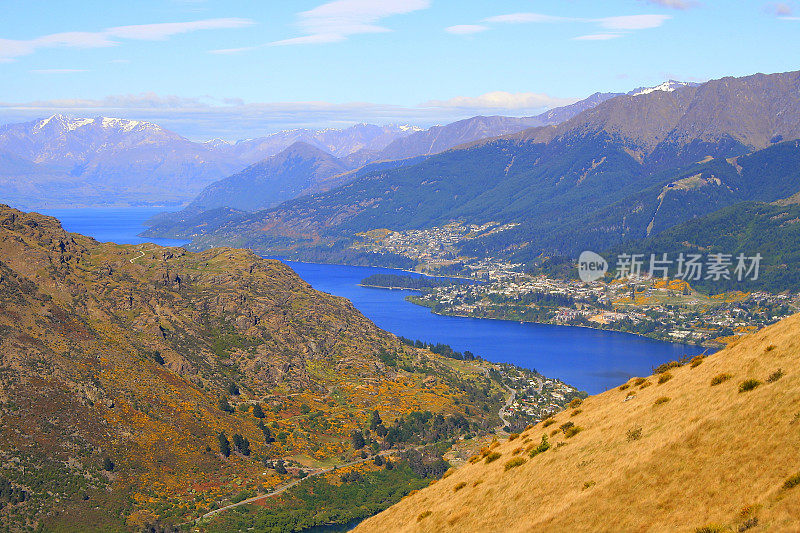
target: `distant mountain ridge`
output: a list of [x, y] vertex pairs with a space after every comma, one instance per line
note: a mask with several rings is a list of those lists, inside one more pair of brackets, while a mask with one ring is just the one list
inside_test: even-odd
[[247, 211], [274, 206], [282, 202], [304, 194], [333, 188], [335, 182], [324, 184], [325, 180], [349, 170], [348, 166], [339, 159], [330, 154], [304, 142], [297, 141], [278, 154], [250, 166], [238, 173], [207, 186], [188, 206], [188, 210], [204, 210], [222, 207], [230, 207]]
[[[236, 173], [253, 164], [277, 155], [299, 141], [339, 158], [346, 169], [352, 169], [374, 161], [412, 158], [446, 150], [465, 142], [519, 131], [542, 122], [539, 118], [477, 117], [427, 130], [411, 125], [386, 125], [358, 124], [344, 128], [286, 130], [262, 137], [232, 142], [216, 139], [204, 142], [194, 142], [150, 122], [104, 117], [72, 117], [58, 114], [28, 122], [0, 126], [0, 182], [6, 186], [4, 200], [25, 207], [38, 207], [104, 205], [181, 205], [189, 202], [207, 185]], [[580, 106], [592, 105], [597, 94], [586, 101], [552, 111], [548, 121], [562, 120]], [[401, 143], [407, 136], [416, 139], [408, 143]], [[269, 201], [260, 207], [272, 205], [275, 201]]]
[[436, 154], [460, 145], [483, 139], [514, 133], [531, 127], [544, 126], [551, 126], [562, 122], [609, 99], [618, 96], [622, 93], [595, 93], [587, 98], [571, 104], [553, 109], [536, 116], [519, 118], [500, 116], [477, 116], [442, 126], [435, 126], [426, 130], [416, 132], [394, 141], [377, 153], [356, 153], [351, 157], [355, 162], [369, 160], [403, 159], [416, 156]]
[[[585, 245], [606, 246], [659, 231], [741, 200], [754, 191], [770, 202], [800, 192], [800, 180], [790, 163], [797, 158], [792, 141], [800, 138], [800, 72], [718, 79], [696, 86], [685, 84], [613, 97], [556, 126], [536, 127], [502, 137], [480, 141], [432, 156], [408, 166], [363, 174], [348, 184], [325, 193], [292, 200], [267, 211], [230, 218], [208, 234], [200, 228], [173, 228], [173, 234], [196, 236], [195, 246], [203, 247], [232, 241], [270, 253], [286, 250], [286, 236], [295, 236], [289, 242], [329, 243], [332, 249], [315, 243], [309, 251], [316, 258], [340, 249], [361, 232], [382, 228], [406, 230], [437, 226], [453, 221], [518, 223], [513, 229], [471, 242], [460, 251], [468, 256], [507, 256], [519, 261], [532, 261], [541, 254], [573, 253]], [[666, 193], [667, 202], [659, 202], [662, 190], [675, 182], [677, 189]], [[690, 196], [673, 202], [685, 188]], [[304, 245], [290, 247], [299, 254]], [[714, 191], [713, 200], [703, 196]]]

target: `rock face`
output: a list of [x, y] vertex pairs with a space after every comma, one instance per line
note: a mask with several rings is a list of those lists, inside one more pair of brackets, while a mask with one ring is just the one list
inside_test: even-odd
[[382, 513], [361, 523], [355, 531], [510, 531], [746, 531], [797, 531], [800, 527], [800, 466], [796, 452], [800, 443], [800, 314], [741, 339], [720, 352], [647, 378], [633, 379], [619, 388], [585, 399], [580, 406], [570, 409], [486, 450], [444, 479], [408, 497]]
[[[411, 404], [437, 411], [453, 405], [450, 387], [428, 390], [412, 375], [381, 364], [381, 356], [412, 360], [417, 352], [376, 327], [344, 299], [317, 292], [282, 263], [263, 259], [247, 251], [222, 248], [194, 255], [182, 249], [102, 243], [64, 231], [56, 219], [0, 206], [0, 459], [0, 477], [32, 497], [1, 509], [4, 522], [17, 526], [31, 517], [46, 530], [104, 525], [101, 529], [121, 529], [120, 522], [140, 508], [158, 519], [158, 503], [202, 496], [205, 508], [227, 491], [281, 481], [264, 478], [261, 457], [287, 457], [302, 453], [335, 458], [347, 448], [351, 431], [365, 422], [367, 414], [380, 405], [383, 413], [399, 415]], [[249, 440], [253, 455], [219, 456], [218, 434], [241, 435]], [[249, 407], [268, 398], [274, 405], [264, 419], [252, 416]], [[272, 424], [272, 438], [267, 440], [262, 422]], [[186, 507], [175, 516], [190, 516], [198, 511]], [[432, 357], [432, 370], [446, 376]], [[305, 420], [310, 405], [315, 418]]]

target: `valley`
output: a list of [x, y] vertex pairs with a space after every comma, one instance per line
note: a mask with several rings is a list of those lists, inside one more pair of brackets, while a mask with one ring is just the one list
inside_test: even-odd
[[[455, 441], [494, 433], [507, 398], [513, 366], [444, 356], [425, 348], [409, 346], [374, 326], [345, 300], [315, 291], [280, 262], [262, 259], [248, 252], [222, 248], [194, 255], [179, 248], [102, 243], [64, 230], [55, 219], [3, 207], [0, 219], [3, 366], [0, 411], [4, 426], [0, 447], [4, 459], [0, 475], [23, 496], [2, 507], [3, 522], [16, 528], [35, 523], [46, 529], [81, 524], [106, 529], [152, 527], [169, 528], [230, 504], [265, 494], [309, 476], [315, 479], [333, 466], [342, 465], [331, 482], [353, 470], [346, 487], [355, 491], [365, 475], [381, 475], [394, 496], [376, 502], [367, 510], [357, 510], [342, 502], [338, 518], [308, 510], [300, 522], [308, 526], [370, 515], [443, 470], [441, 457]], [[562, 384], [561, 395], [547, 400], [549, 409], [560, 409], [578, 390]], [[388, 472], [379, 457], [389, 457], [397, 467]]]

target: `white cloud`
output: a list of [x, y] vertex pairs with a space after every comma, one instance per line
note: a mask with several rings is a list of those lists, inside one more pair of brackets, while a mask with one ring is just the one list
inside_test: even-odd
[[679, 10], [686, 10], [698, 6], [699, 2], [692, 0], [644, 0], [646, 3]]
[[[668, 15], [652, 14], [619, 16], [600, 18], [587, 18], [561, 17], [529, 12], [522, 12], [490, 17], [483, 20], [483, 24], [556, 23], [571, 23], [596, 24], [600, 30], [608, 30], [592, 34], [576, 37], [575, 40], [606, 40], [621, 37], [623, 32], [655, 28], [662, 25], [672, 17]], [[467, 28], [480, 28], [480, 32], [491, 28], [484, 25], [463, 25], [445, 28], [452, 33], [459, 33], [453, 28], [464, 28], [463, 33], [476, 33], [477, 31], [469, 32]], [[682, 0], [652, 0], [668, 3], [673, 3], [676, 8], [678, 3], [689, 4]]]
[[576, 37], [572, 40], [581, 40], [594, 41], [609, 40], [621, 37], [623, 35], [621, 34], [600, 33], [602, 34], [590, 34]]
[[494, 91], [476, 97], [460, 96], [445, 100], [433, 100], [423, 103], [423, 107], [459, 108], [466, 109], [490, 109], [507, 110], [534, 109], [556, 107], [575, 103], [574, 99], [557, 98], [541, 93], [512, 93], [501, 91]]
[[61, 74], [76, 73], [87, 72], [87, 69], [35, 69], [30, 71], [31, 72], [41, 74]]
[[155, 41], [164, 40], [172, 36], [201, 30], [241, 28], [255, 24], [251, 19], [231, 18], [218, 18], [190, 22], [149, 24], [113, 27], [97, 32], [66, 32], [47, 35], [28, 40], [18, 40], [0, 39], [0, 62], [5, 62], [20, 57], [32, 54], [41, 48], [96, 48], [116, 46], [120, 44], [119, 40], [136, 40]]
[[275, 41], [271, 45], [288, 45], [329, 43], [342, 41], [351, 35], [388, 32], [392, 30], [377, 24], [383, 19], [391, 16], [410, 13], [430, 7], [430, 0], [335, 0], [298, 14], [298, 26], [304, 35], [298, 37]]
[[620, 16], [597, 19], [601, 27], [611, 30], [634, 30], [649, 29], [658, 27], [671, 18], [669, 15], [634, 15], [630, 16]]
[[490, 28], [483, 25], [456, 25], [445, 28], [446, 32], [458, 35], [466, 35], [478, 33], [486, 31]]
[[491, 23], [540, 23], [557, 22], [571, 20], [566, 18], [535, 13], [512, 13], [514, 14], [501, 15], [490, 17], [484, 20], [484, 22]]

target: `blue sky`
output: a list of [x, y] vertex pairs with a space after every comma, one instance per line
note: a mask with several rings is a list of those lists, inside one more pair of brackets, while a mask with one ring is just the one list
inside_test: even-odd
[[82, 116], [106, 115], [152, 120], [192, 138], [244, 138], [292, 127], [340, 127], [356, 122], [434, 124], [480, 114], [529, 115], [601, 91], [625, 91], [671, 79], [698, 81], [725, 76], [800, 69], [795, 51], [800, 48], [800, 0], [769, 2], [757, 0], [503, 0], [296, 0], [268, 1], [139, 0], [135, 2], [53, 1], [28, 0], [4, 3], [0, 32], [0, 123], [25, 120], [59, 111]]

